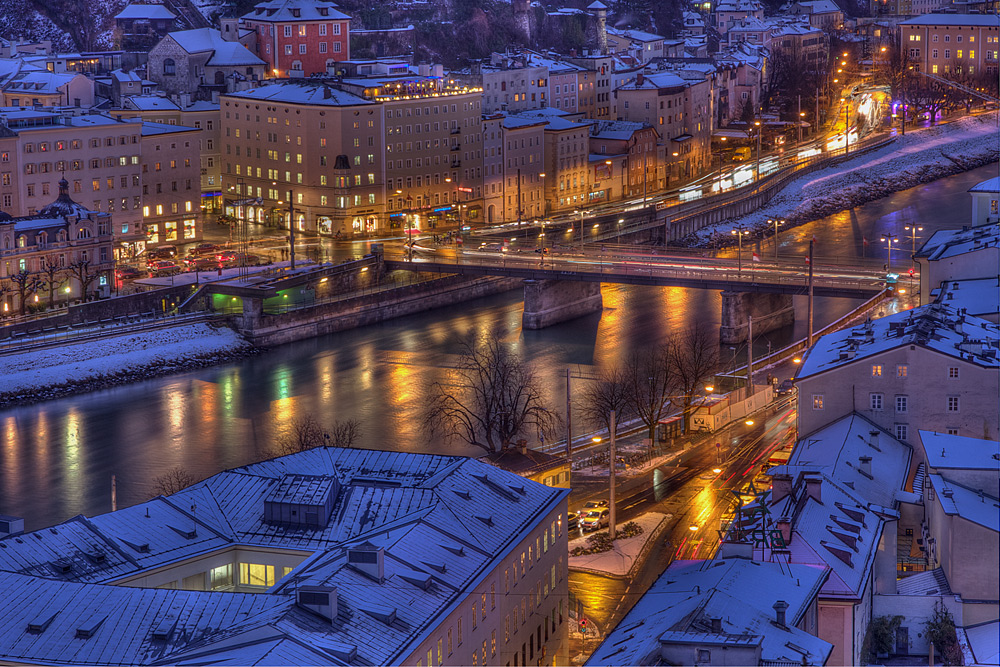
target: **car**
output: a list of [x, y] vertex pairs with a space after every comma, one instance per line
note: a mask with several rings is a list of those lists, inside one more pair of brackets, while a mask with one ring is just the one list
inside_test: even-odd
[[188, 257], [183, 260], [184, 265], [188, 271], [205, 271], [216, 270], [219, 268], [220, 262], [214, 257]]
[[189, 251], [189, 255], [210, 255], [215, 253], [221, 249], [218, 245], [210, 243], [203, 243], [196, 246]]
[[176, 274], [181, 271], [181, 267], [173, 262], [162, 260], [157, 260], [148, 264], [148, 268], [150, 275], [155, 277], [160, 276], [167, 276]]
[[171, 259], [175, 257], [177, 253], [177, 250], [175, 246], [165, 245], [146, 250], [146, 257], [149, 259]]
[[794, 381], [791, 379], [786, 379], [779, 384], [775, 391], [775, 395], [781, 396], [790, 395], [794, 390]]
[[122, 266], [117, 268], [117, 274], [120, 280], [129, 280], [137, 278], [142, 275], [140, 271], [134, 267], [128, 266]]
[[478, 249], [479, 251], [490, 252], [503, 252], [505, 251], [503, 247], [500, 243], [482, 243]]
[[609, 525], [610, 509], [596, 509], [587, 512], [583, 517], [582, 522], [582, 527], [585, 532], [596, 530]]
[[239, 266], [241, 259], [246, 266], [257, 266], [265, 263], [267, 261], [261, 256], [249, 253], [232, 253], [232, 260]]
[[578, 513], [574, 512], [567, 512], [567, 529], [570, 531], [576, 531], [579, 527], [579, 517]]
[[608, 508], [609, 506], [609, 500], [592, 500], [586, 502], [582, 511], [584, 513], [590, 510]]

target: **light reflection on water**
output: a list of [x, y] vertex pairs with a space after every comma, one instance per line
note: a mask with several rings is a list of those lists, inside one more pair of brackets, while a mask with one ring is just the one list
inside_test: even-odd
[[[360, 329], [288, 345], [240, 362], [0, 412], [0, 513], [25, 517], [28, 529], [42, 527], [80, 513], [91, 515], [110, 510], [110, 475], [117, 475], [119, 507], [144, 500], [154, 477], [180, 465], [197, 478], [251, 462], [268, 450], [275, 435], [286, 432], [297, 418], [310, 413], [325, 427], [340, 419], [358, 418], [364, 430], [361, 446], [417, 452], [476, 454], [460, 444], [427, 440], [420, 431], [420, 414], [430, 382], [445, 382], [457, 359], [458, 343], [468, 334], [500, 325], [506, 339], [535, 362], [538, 375], [555, 409], [563, 411], [566, 367], [601, 368], [619, 363], [630, 351], [662, 342], [668, 334], [699, 322], [718, 326], [721, 297], [718, 292], [606, 285], [603, 289], [605, 311], [538, 331], [521, 331], [521, 294], [513, 292]], [[916, 220], [929, 231], [966, 224], [972, 207], [965, 192], [974, 184], [996, 174], [996, 165], [912, 190], [781, 234], [781, 252], [802, 252], [815, 233], [821, 248], [861, 255], [864, 237], [875, 239], [884, 232], [902, 233], [902, 226]], [[761, 336], [754, 347], [757, 356], [805, 335], [805, 297], [794, 298], [799, 320], [791, 327]], [[853, 302], [839, 299], [816, 299], [817, 327], [842, 315]], [[721, 358], [731, 364], [732, 352], [723, 347]]]

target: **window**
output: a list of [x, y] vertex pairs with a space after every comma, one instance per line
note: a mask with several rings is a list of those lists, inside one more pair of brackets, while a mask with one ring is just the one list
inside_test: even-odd
[[908, 365], [897, 365], [897, 378], [906, 378], [908, 375]]
[[949, 367], [948, 372], [948, 379], [959, 379], [960, 375], [959, 371], [959, 367]]
[[959, 412], [960, 406], [959, 397], [955, 396], [948, 396], [947, 399], [947, 412]]
[[477, 603], [473, 603], [472, 608], [472, 626], [475, 630], [478, 626], [478, 607]]
[[319, 35], [324, 37], [327, 33], [327, 24], [320, 24], [319, 27]]
[[305, 44], [300, 44], [299, 47], [299, 54], [304, 56], [307, 52], [307, 45]]
[[883, 394], [879, 393], [870, 393], [870, 409], [874, 411], [879, 411], [883, 409]]
[[176, 74], [176, 65], [174, 60], [170, 58], [166, 58], [163, 62], [163, 74], [166, 76], [172, 76]]
[[704, 649], [697, 649], [697, 663], [711, 663], [711, 651]]
[[[333, 34], [336, 35], [340, 35], [341, 33], [341, 24], [337, 23], [333, 23]], [[337, 50], [339, 49], [334, 49]]]
[[287, 25], [283, 27], [284, 37], [291, 37], [292, 35], [292, 26], [288, 25]]
[[895, 411], [898, 413], [906, 413], [908, 406], [908, 397], [905, 395], [899, 395], [895, 397]]
[[813, 402], [813, 410], [822, 410], [824, 407], [824, 396], [821, 394], [815, 394], [812, 396]]
[[217, 590], [233, 586], [232, 564], [227, 564], [222, 566], [214, 568], [210, 571], [210, 590]]
[[251, 586], [264, 586], [269, 587], [274, 585], [275, 579], [274, 566], [249, 563], [240, 563], [240, 584]]
[[945, 429], [948, 435], [959, 435], [959, 428], [949, 427]]
[[908, 434], [908, 426], [905, 424], [895, 424], [895, 436], [897, 440], [903, 441], [907, 440]]
[[872, 377], [882, 377], [882, 365], [872, 365]]

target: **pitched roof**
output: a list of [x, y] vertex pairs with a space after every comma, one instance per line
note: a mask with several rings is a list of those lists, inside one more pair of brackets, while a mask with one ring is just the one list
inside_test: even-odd
[[960, 229], [940, 230], [934, 233], [920, 248], [913, 256], [919, 258], [927, 258], [931, 261], [939, 260], [989, 248], [997, 248], [1000, 243], [1000, 223], [989, 224]]
[[1000, 368], [997, 351], [1000, 346], [1000, 326], [974, 316], [960, 315], [956, 310], [940, 304], [928, 304], [822, 336], [810, 349], [803, 360], [796, 377], [805, 378], [906, 346], [917, 346], [987, 368]]
[[996, 193], [1000, 192], [1000, 177], [996, 177], [980, 182], [969, 189], [969, 193]]
[[343, 20], [352, 18], [336, 9], [337, 5], [331, 0], [268, 0], [257, 4], [253, 10], [242, 16], [244, 20], [275, 22], [304, 21], [310, 21], [330, 19]]
[[[219, 473], [181, 492], [90, 519], [79, 517], [45, 530], [0, 540], [0, 589], [19, 593], [0, 599], [0, 657], [13, 661], [88, 664], [87, 642], [71, 641], [78, 619], [108, 616], [100, 645], [92, 660], [104, 664], [196, 663], [265, 664], [325, 664], [345, 662], [353, 650], [362, 664], [397, 664], [501, 562], [540, 522], [564, 504], [570, 490], [547, 487], [473, 459], [368, 450], [320, 448]], [[210, 554], [244, 547], [313, 553], [264, 595], [162, 591], [105, 585]], [[266, 520], [266, 502], [319, 503], [327, 491], [334, 491], [333, 508], [325, 525], [291, 524]], [[332, 624], [297, 608], [294, 603], [295, 590], [301, 583], [335, 585], [340, 613]], [[361, 545], [384, 549], [384, 580], [378, 583], [347, 564], [346, 549]], [[40, 601], [27, 611], [6, 609], [27, 599], [70, 601], [51, 628], [35, 635], [24, 633], [29, 619], [44, 616], [49, 606]], [[176, 626], [171, 641], [150, 643], [150, 633], [169, 611]], [[390, 625], [380, 619], [391, 609], [397, 621]], [[118, 644], [111, 641], [120, 626], [122, 635]], [[60, 623], [73, 618], [69, 629]]]
[[177, 16], [161, 4], [129, 4], [113, 18], [117, 19], [137, 19], [160, 20], [172, 20]]
[[977, 490], [973, 490], [936, 474], [932, 474], [927, 476], [936, 494], [936, 499], [946, 514], [960, 517], [995, 532], [1000, 532], [1000, 500]]
[[899, 23], [899, 25], [929, 25], [952, 26], [975, 26], [990, 27], [1000, 25], [1000, 18], [994, 15], [984, 14], [985, 15], [962, 14], [945, 14], [931, 13], [914, 17]]
[[940, 433], [921, 429], [919, 435], [930, 468], [936, 470], [953, 469], [976, 470], [1000, 470], [1000, 442], [992, 440]]
[[294, 83], [288, 82], [266, 85], [240, 92], [230, 94], [225, 96], [246, 99], [265, 100], [295, 104], [302, 104], [328, 106], [352, 106], [373, 104], [373, 102], [338, 88], [318, 83]]
[[212, 55], [206, 64], [219, 67], [226, 66], [244, 66], [265, 65], [264, 61], [252, 53], [242, 43], [224, 40], [219, 30], [206, 28], [183, 31], [172, 32], [167, 35], [187, 52], [192, 54], [213, 51]]
[[[712, 644], [726, 646], [761, 646], [761, 661], [783, 661], [793, 664], [824, 665], [833, 645], [794, 627], [816, 596], [827, 576], [828, 569], [818, 565], [766, 563], [739, 558], [727, 558], [708, 561], [678, 561], [672, 564], [637, 602], [626, 616], [591, 656], [588, 665], [662, 665], [661, 644]], [[773, 606], [780, 599], [787, 604], [785, 627], [776, 624]], [[720, 619], [720, 625], [713, 630], [712, 619]]]

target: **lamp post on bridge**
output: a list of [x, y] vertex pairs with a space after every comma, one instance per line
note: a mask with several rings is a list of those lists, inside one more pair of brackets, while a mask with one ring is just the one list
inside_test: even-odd
[[768, 219], [768, 223], [774, 225], [774, 256], [776, 262], [778, 259], [778, 240], [779, 226], [785, 225], [786, 221], [785, 219], [776, 218], [772, 219]]
[[731, 230], [731, 234], [737, 236], [738, 240], [738, 275], [741, 275], [742, 257], [742, 239], [744, 235], [750, 235], [750, 230], [742, 222]]

